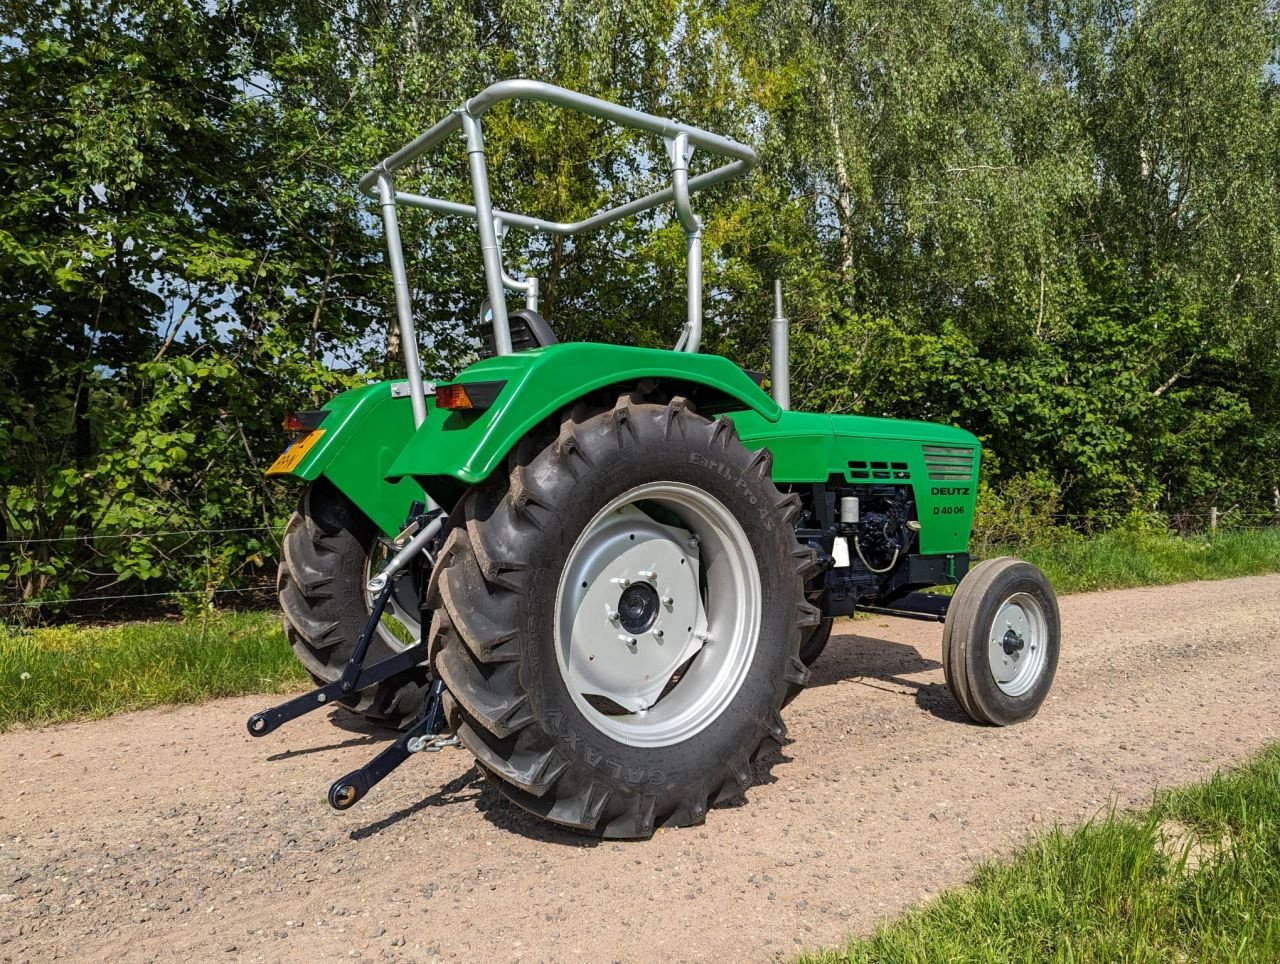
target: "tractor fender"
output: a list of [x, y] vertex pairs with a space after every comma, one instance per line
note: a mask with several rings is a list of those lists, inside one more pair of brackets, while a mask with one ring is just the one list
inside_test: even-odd
[[485, 385], [483, 410], [444, 411], [430, 398], [427, 419], [393, 462], [386, 476], [390, 479], [413, 477], [444, 506], [452, 503], [465, 487], [485, 480], [520, 439], [541, 421], [593, 391], [617, 384], [622, 391], [649, 377], [693, 386], [732, 409], [753, 411], [763, 421], [777, 421], [782, 410], [740, 367], [720, 356], [582, 342], [566, 343], [484, 359], [463, 370], [451, 384]]
[[385, 477], [395, 458], [414, 435], [412, 406], [403, 381], [389, 382], [384, 381], [350, 390], [331, 399], [323, 408], [327, 412], [301, 458], [289, 468], [268, 470], [268, 475], [275, 477], [292, 476], [309, 482], [324, 476], [360, 509], [383, 533], [393, 536], [402, 528], [412, 502], [426, 499], [422, 488], [411, 478], [389, 480]]

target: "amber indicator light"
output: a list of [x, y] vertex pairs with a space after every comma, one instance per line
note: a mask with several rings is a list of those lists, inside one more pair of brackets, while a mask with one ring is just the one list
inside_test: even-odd
[[460, 384], [437, 386], [436, 393], [436, 407], [448, 410], [468, 410], [474, 407], [465, 385]]

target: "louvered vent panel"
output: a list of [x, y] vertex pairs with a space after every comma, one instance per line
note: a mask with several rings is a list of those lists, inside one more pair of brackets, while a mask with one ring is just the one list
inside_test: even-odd
[[929, 479], [933, 481], [972, 481], [974, 473], [975, 450], [971, 448], [924, 445], [922, 450]]

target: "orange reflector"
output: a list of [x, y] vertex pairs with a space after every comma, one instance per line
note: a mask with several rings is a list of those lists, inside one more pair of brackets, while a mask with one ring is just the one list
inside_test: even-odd
[[436, 407], [448, 410], [469, 410], [474, 407], [471, 399], [464, 384], [452, 384], [450, 385], [438, 385], [436, 389]]

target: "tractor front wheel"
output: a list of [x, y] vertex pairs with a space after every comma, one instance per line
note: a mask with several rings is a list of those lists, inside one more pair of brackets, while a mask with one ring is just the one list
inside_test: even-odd
[[728, 419], [707, 420], [679, 396], [663, 404], [624, 394], [613, 408], [592, 411], [580, 406], [540, 440], [529, 438], [501, 472], [463, 498], [434, 573], [427, 599], [437, 608], [433, 664], [447, 687], [446, 710], [458, 736], [507, 798], [549, 821], [609, 837], [648, 837], [657, 828], [699, 824], [715, 802], [739, 796], [752, 783], [752, 761], [786, 737], [779, 709], [808, 676], [798, 654], [802, 631], [819, 617], [803, 596], [814, 555], [793, 537], [798, 499], [780, 494], [771, 481], [769, 453], [747, 451]]
[[[277, 585], [286, 634], [299, 661], [320, 685], [339, 678], [369, 617], [372, 601], [365, 587], [383, 552], [375, 525], [332, 484], [322, 478], [308, 485], [286, 527]], [[413, 669], [344, 699], [344, 704], [364, 717], [399, 728], [410, 724], [421, 707], [428, 683], [425, 667]], [[410, 570], [400, 577], [364, 663], [368, 667], [415, 642], [419, 634], [419, 602], [421, 575]]]
[[1056, 671], [1060, 642], [1060, 619], [1056, 597], [1044, 573], [1030, 564], [1009, 556], [981, 562], [959, 583], [948, 611], [943, 633], [943, 660], [946, 682], [958, 704], [976, 722], [1005, 726], [1034, 717], [1049, 692]]

